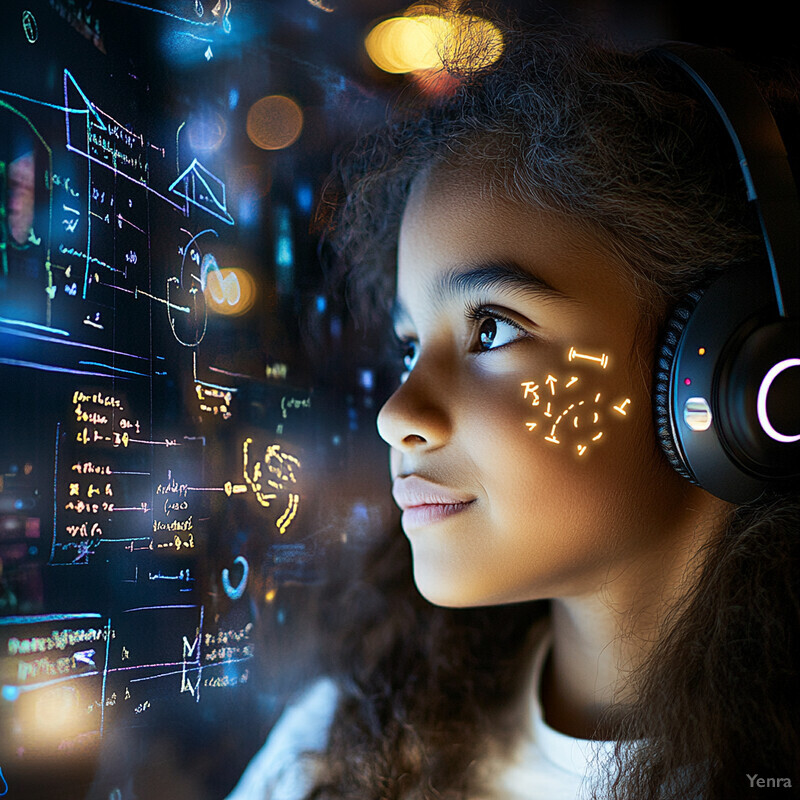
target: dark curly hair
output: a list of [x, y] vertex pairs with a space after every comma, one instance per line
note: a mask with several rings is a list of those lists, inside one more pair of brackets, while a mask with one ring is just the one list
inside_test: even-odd
[[[627, 267], [652, 339], [674, 301], [727, 266], [752, 260], [762, 246], [731, 147], [717, 118], [683, 74], [646, 51], [614, 48], [573, 31], [526, 30], [505, 28], [505, 51], [497, 64], [474, 75], [460, 75], [456, 93], [436, 103], [410, 102], [396, 109], [381, 129], [366, 135], [340, 159], [320, 210], [328, 251], [349, 281], [350, 298], [372, 321], [386, 325], [393, 294], [397, 233], [412, 181], [433, 164], [471, 165], [481, 172], [487, 191], [565, 215], [592, 230]], [[696, 798], [729, 800], [747, 795], [744, 771], [785, 777], [800, 786], [800, 707], [796, 691], [800, 637], [800, 501], [796, 494], [771, 494], [731, 512], [725, 531], [697, 554], [694, 586], [671, 611], [665, 632], [633, 679], [638, 690], [635, 705], [614, 712], [618, 765], [598, 793], [612, 798]], [[331, 588], [330, 647], [330, 672], [340, 681], [341, 698], [311, 798], [460, 798], [479, 790], [481, 758], [489, 740], [501, 749], [513, 740], [527, 668], [528, 632], [549, 611], [546, 600], [493, 608], [449, 609], [430, 606], [414, 590], [407, 544], [397, 530], [377, 539], [357, 574]], [[773, 84], [768, 94], [779, 108], [797, 109], [797, 85], [791, 81]], [[623, 748], [624, 741], [644, 739], [642, 748]]]

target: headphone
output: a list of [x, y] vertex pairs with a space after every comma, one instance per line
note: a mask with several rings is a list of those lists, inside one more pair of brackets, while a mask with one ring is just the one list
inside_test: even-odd
[[765, 252], [756, 262], [730, 268], [703, 290], [691, 291], [674, 309], [665, 325], [656, 355], [653, 401], [656, 433], [666, 457], [679, 474], [723, 500], [739, 504], [753, 501], [766, 489], [785, 490], [797, 486], [800, 475], [800, 203], [785, 148], [776, 123], [753, 78], [741, 65], [719, 52], [688, 45], [670, 44], [655, 51], [682, 69], [706, 95], [720, 117], [736, 150], [749, 201], [755, 205]]

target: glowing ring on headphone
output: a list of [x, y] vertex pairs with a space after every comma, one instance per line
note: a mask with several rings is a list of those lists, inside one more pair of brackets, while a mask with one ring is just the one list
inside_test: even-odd
[[777, 376], [786, 369], [793, 367], [800, 367], [800, 358], [791, 358], [780, 361], [771, 368], [764, 377], [759, 388], [757, 399], [757, 412], [759, 423], [767, 435], [778, 442], [789, 443], [800, 441], [800, 434], [790, 436], [782, 434], [775, 429], [769, 420], [766, 406], [768, 394], [772, 383]]

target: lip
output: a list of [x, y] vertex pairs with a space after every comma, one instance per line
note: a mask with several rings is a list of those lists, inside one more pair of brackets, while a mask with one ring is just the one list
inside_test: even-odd
[[405, 530], [422, 527], [457, 514], [467, 508], [476, 498], [429, 481], [416, 475], [395, 478], [392, 492], [397, 505], [403, 510], [402, 523]]

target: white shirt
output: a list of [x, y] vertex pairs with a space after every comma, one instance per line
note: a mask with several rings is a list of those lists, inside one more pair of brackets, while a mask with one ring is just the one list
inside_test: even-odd
[[[540, 685], [543, 667], [552, 645], [552, 634], [548, 629], [537, 644], [532, 664], [527, 724], [511, 754], [501, 759], [489, 758], [484, 766], [490, 779], [491, 792], [479, 800], [576, 800], [588, 795], [589, 789], [602, 773], [602, 766], [613, 754], [615, 742], [578, 739], [565, 735], [549, 727], [544, 719], [540, 699]], [[314, 682], [295, 703], [289, 705], [269, 735], [265, 744], [249, 764], [228, 800], [301, 800], [314, 784], [314, 763], [302, 758], [303, 752], [324, 750], [339, 695], [337, 685], [328, 677]]]

